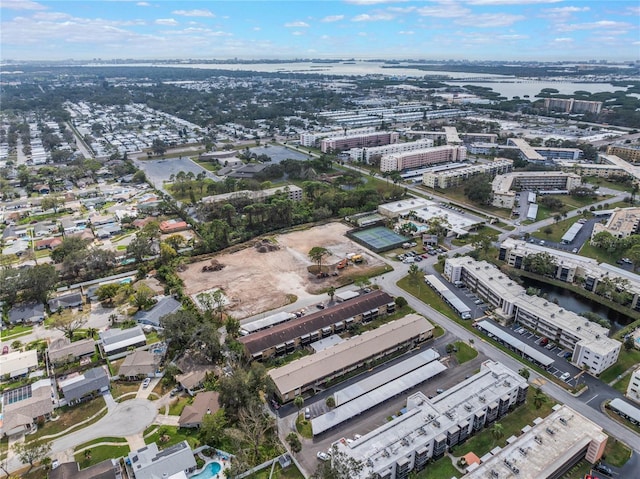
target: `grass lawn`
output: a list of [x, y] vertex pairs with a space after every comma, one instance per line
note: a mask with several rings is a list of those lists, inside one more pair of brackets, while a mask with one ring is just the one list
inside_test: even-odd
[[9, 328], [1, 331], [0, 338], [8, 340], [17, 337], [29, 334], [32, 332], [33, 328], [32, 326], [18, 325]]
[[582, 459], [577, 463], [567, 472], [562, 476], [562, 479], [582, 479], [586, 476], [584, 475], [589, 473], [593, 465], [584, 459]]
[[613, 385], [614, 388], [623, 394], [625, 394], [630, 380], [631, 374], [631, 373], [627, 374], [626, 374], [619, 380]]
[[[174, 426], [158, 426], [156, 431], [149, 435], [144, 437], [145, 443], [148, 444], [155, 442], [157, 443], [159, 448], [163, 449], [183, 441], [187, 440], [189, 444], [192, 448], [197, 448], [200, 444], [198, 436], [198, 430], [190, 428], [181, 428]], [[160, 439], [165, 436], [167, 440]]]
[[[547, 241], [560, 242], [562, 237], [570, 227], [580, 219], [580, 217], [573, 217], [558, 222], [535, 232], [535, 236], [539, 238], [544, 239]], [[552, 229], [550, 234], [543, 233], [543, 230], [548, 228]]]
[[616, 467], [622, 467], [631, 458], [631, 449], [627, 445], [612, 437], [609, 437], [604, 453], [603, 460]]
[[603, 249], [596, 247], [592, 245], [587, 240], [584, 244], [580, 250], [580, 255], [588, 257], [593, 258], [600, 262], [604, 262], [609, 264], [616, 265], [616, 261], [619, 260], [621, 255], [618, 253], [610, 253]]
[[193, 402], [193, 398], [189, 396], [184, 397], [179, 397], [173, 401], [171, 403], [169, 410], [169, 415], [174, 415], [179, 416], [182, 412], [185, 406]]
[[303, 414], [299, 414], [296, 420], [296, 428], [298, 433], [303, 437], [309, 439], [313, 437], [311, 425], [311, 422], [305, 419]]
[[277, 462], [273, 470], [273, 474], [271, 474], [271, 467], [268, 467], [246, 477], [249, 479], [304, 479], [304, 476], [299, 470], [293, 462], [290, 466], [283, 470]]
[[454, 320], [459, 320], [458, 316], [449, 305], [448, 305], [438, 296], [436, 292], [429, 287], [424, 281], [421, 276], [414, 280], [411, 276], [407, 276], [398, 281], [397, 285], [423, 302], [429, 305], [444, 315]]
[[598, 185], [602, 187], [613, 189], [621, 191], [628, 192], [630, 188], [629, 184], [624, 184], [616, 182], [609, 181], [603, 178], [584, 176], [582, 178], [583, 183], [587, 183], [594, 184]]
[[127, 444], [126, 439], [121, 437], [101, 437], [81, 444], [75, 447], [74, 450], [80, 450], [95, 444], [106, 443], [120, 443]]
[[457, 350], [454, 354], [459, 364], [462, 364], [473, 359], [477, 357], [478, 353], [474, 348], [465, 343], [461, 341], [454, 342], [454, 344]]
[[444, 335], [445, 331], [441, 326], [437, 326], [436, 324], [434, 331], [433, 336], [434, 339], [440, 337]]
[[[491, 205], [477, 205], [469, 201], [467, 197], [464, 194], [464, 186], [461, 186], [444, 190], [428, 188], [423, 185], [418, 185], [420, 189], [424, 190], [427, 194], [433, 194], [451, 199], [451, 200], [464, 206], [464, 205], [486, 212], [487, 215], [492, 216], [496, 216], [504, 218], [509, 218], [510, 213], [509, 209], [495, 207]], [[473, 212], [473, 214], [479, 214], [472, 210], [468, 210]]]
[[79, 464], [81, 469], [83, 469], [99, 463], [105, 460], [125, 456], [131, 451], [128, 445], [118, 446], [108, 446], [105, 445], [101, 446], [97, 446], [90, 449], [90, 456], [85, 456], [85, 452], [75, 453], [74, 458]]
[[478, 241], [481, 237], [485, 237], [489, 236], [497, 237], [500, 233], [499, 231], [489, 226], [481, 226], [475, 233], [471, 233], [461, 238], [452, 239], [451, 243], [455, 246], [462, 246], [468, 244], [472, 244]]
[[426, 468], [419, 472], [412, 474], [415, 479], [440, 478], [462, 477], [462, 474], [455, 467], [452, 463], [449, 457], [445, 456], [426, 466]]
[[632, 423], [611, 410], [608, 406], [608, 400], [607, 405], [604, 410], [605, 412], [610, 418], [624, 426], [634, 431], [638, 434], [640, 434], [640, 427]]
[[[28, 442], [34, 441], [46, 436], [67, 432], [80, 427], [84, 427], [97, 421], [107, 414], [106, 404], [102, 396], [96, 398], [73, 407], [66, 406], [58, 409], [59, 419], [47, 422], [35, 433], [28, 436]], [[93, 420], [78, 426], [79, 423], [97, 414], [103, 409], [102, 413], [97, 415]]]
[[[112, 395], [117, 402], [120, 397], [126, 394], [131, 393], [136, 393], [140, 386], [140, 382], [132, 382], [119, 381], [115, 382], [112, 382], [111, 389]], [[132, 396], [126, 396], [129, 398]]]
[[634, 349], [628, 351], [623, 347], [620, 352], [617, 362], [612, 366], [599, 375], [599, 377], [602, 382], [608, 383], [612, 381], [636, 364], [640, 363], [640, 350]]
[[473, 452], [480, 457], [481, 457], [496, 446], [504, 447], [506, 444], [506, 439], [513, 435], [518, 437], [521, 433], [521, 430], [524, 426], [533, 424], [534, 419], [538, 417], [545, 417], [550, 414], [552, 408], [555, 403], [551, 398], [547, 397], [547, 401], [541, 405], [540, 409], [536, 409], [533, 401], [534, 391], [534, 387], [530, 386], [528, 390], [527, 401], [516, 409], [497, 421], [503, 426], [503, 437], [496, 441], [492, 436], [490, 427], [476, 434], [465, 442], [463, 445], [455, 446], [453, 452], [455, 456], [463, 456], [469, 452]]

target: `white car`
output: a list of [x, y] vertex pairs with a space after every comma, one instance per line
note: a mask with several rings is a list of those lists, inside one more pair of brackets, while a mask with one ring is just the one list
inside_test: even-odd
[[317, 457], [319, 460], [326, 461], [330, 460], [330, 455], [322, 451], [318, 451], [317, 453]]
[[146, 389], [149, 385], [151, 381], [151, 379], [146, 377], [142, 383], [143, 390], [144, 389]]
[[560, 378], [561, 380], [566, 381], [571, 377], [570, 373], [566, 372], [560, 376]]

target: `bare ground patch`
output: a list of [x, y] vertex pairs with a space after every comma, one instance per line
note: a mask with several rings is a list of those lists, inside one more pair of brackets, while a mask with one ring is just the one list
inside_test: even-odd
[[351, 265], [339, 273], [355, 276], [365, 276], [368, 270], [384, 264], [362, 247], [345, 236], [349, 228], [343, 224], [335, 222], [301, 231], [268, 237], [280, 247], [276, 250], [262, 253], [252, 246], [234, 253], [219, 255], [215, 259], [226, 266], [221, 271], [209, 272], [202, 272], [203, 266], [210, 264], [210, 260], [190, 264], [184, 272], [178, 273], [185, 284], [185, 292], [190, 295], [214, 288], [221, 288], [231, 303], [228, 310], [234, 317], [241, 319], [280, 307], [289, 303], [293, 295], [302, 300], [311, 298], [325, 290], [330, 286], [338, 286], [337, 277], [318, 279], [306, 269], [314, 263], [308, 259], [308, 252], [315, 246], [322, 246], [332, 253], [323, 260], [323, 265], [335, 265], [349, 253], [363, 254], [365, 262], [360, 265]]

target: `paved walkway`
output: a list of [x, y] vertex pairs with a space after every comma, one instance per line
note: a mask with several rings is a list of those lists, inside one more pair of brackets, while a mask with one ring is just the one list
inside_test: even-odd
[[162, 378], [152, 378], [149, 384], [146, 388], [143, 388], [142, 384], [141, 384], [136, 396], [137, 399], [148, 399], [150, 394], [152, 393], [155, 386], [159, 383]]

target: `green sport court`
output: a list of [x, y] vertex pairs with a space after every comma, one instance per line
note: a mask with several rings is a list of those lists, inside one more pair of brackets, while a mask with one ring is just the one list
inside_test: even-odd
[[347, 235], [357, 242], [377, 253], [390, 250], [399, 247], [404, 243], [408, 242], [409, 238], [398, 234], [388, 228], [381, 226], [375, 226], [377, 227], [359, 230], [352, 230]]

